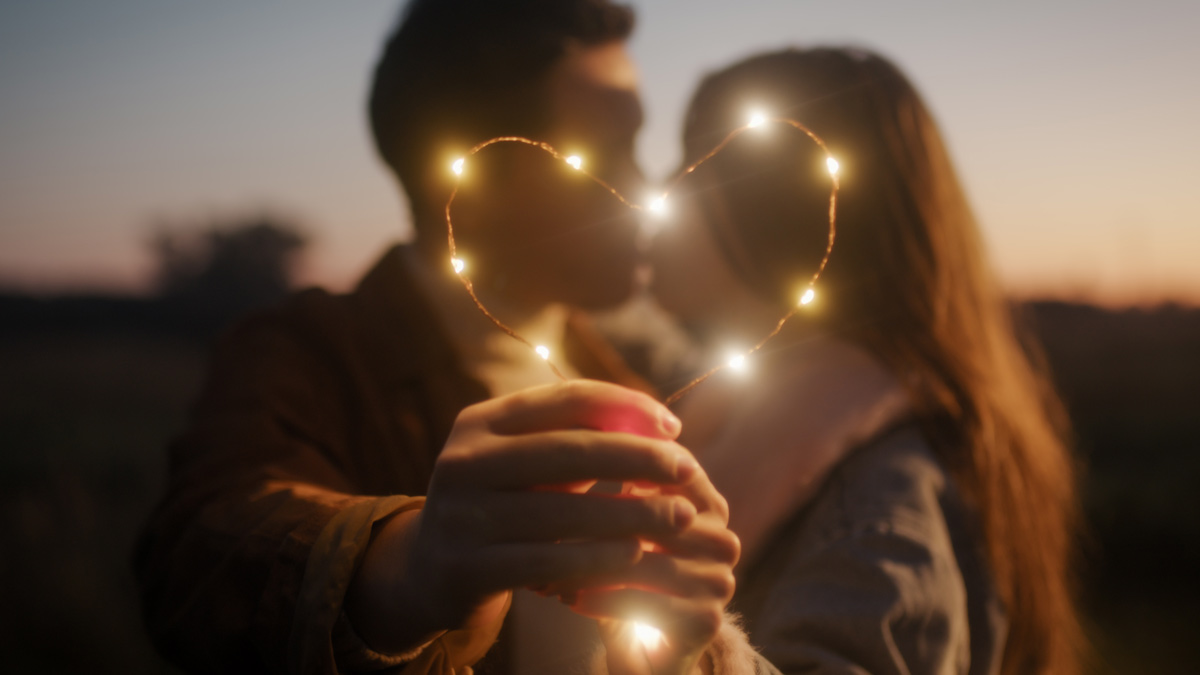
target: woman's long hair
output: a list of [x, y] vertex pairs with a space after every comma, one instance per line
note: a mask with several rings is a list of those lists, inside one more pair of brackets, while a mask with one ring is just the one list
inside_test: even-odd
[[[753, 57], [705, 79], [692, 100], [685, 130], [685, 160], [699, 158], [730, 129], [743, 125], [756, 105], [769, 116], [797, 119], [823, 138], [842, 167], [837, 241], [829, 266], [818, 286], [812, 321], [868, 349], [891, 368], [910, 389], [924, 431], [978, 517], [998, 594], [1006, 604], [1010, 622], [1002, 673], [1077, 673], [1082, 639], [1068, 576], [1079, 521], [1075, 463], [1066, 443], [1067, 423], [1035, 346], [1019, 338], [1012, 315], [986, 263], [978, 229], [937, 127], [916, 91], [895, 66], [879, 56], [855, 49], [786, 50]], [[706, 218], [731, 265], [751, 286], [791, 307], [824, 251], [829, 180], [822, 155], [809, 140], [778, 124], [744, 134], [696, 173], [707, 189], [694, 195], [714, 217]]]

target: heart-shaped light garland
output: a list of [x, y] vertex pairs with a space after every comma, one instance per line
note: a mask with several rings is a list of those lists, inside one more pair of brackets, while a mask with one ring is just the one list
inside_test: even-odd
[[[462, 177], [467, 159], [489, 147], [501, 143], [520, 143], [540, 149], [590, 178], [631, 209], [659, 214], [665, 213], [667, 196], [683, 179], [720, 152], [736, 137], [749, 130], [765, 127], [769, 122], [787, 125], [807, 135], [826, 154], [826, 165], [832, 179], [829, 203], [829, 226], [827, 247], [818, 267], [795, 305], [779, 320], [773, 329], [753, 347], [700, 375], [665, 399], [665, 404], [670, 405], [676, 402], [696, 386], [726, 367], [742, 368], [746, 360], [780, 332], [788, 320], [803, 306], [811, 303], [815, 296], [815, 285], [826, 266], [832, 252], [836, 235], [836, 208], [839, 185], [838, 175], [839, 163], [829, 152], [823, 140], [800, 122], [786, 118], [769, 118], [760, 113], [753, 114], [748, 123], [733, 130], [708, 153], [688, 166], [671, 181], [663, 192], [645, 207], [632, 202], [605, 181], [584, 169], [582, 158], [577, 155], [564, 155], [548, 143], [517, 136], [508, 136], [492, 138], [473, 147], [464, 156], [452, 161], [451, 169], [458, 177]], [[550, 359], [550, 352], [545, 346], [535, 345], [494, 316], [476, 295], [473, 285], [465, 270], [465, 263], [457, 254], [451, 210], [461, 182], [456, 182], [445, 206], [450, 262], [477, 308], [497, 327], [511, 337], [526, 345], [545, 361], [556, 376], [563, 380], [567, 379]]]
[[[826, 154], [826, 165], [832, 179], [829, 203], [829, 226], [827, 247], [817, 269], [809, 281], [797, 304], [781, 317], [773, 329], [752, 348], [705, 372], [665, 399], [665, 404], [671, 405], [695, 387], [725, 367], [741, 368], [746, 360], [780, 332], [788, 320], [803, 306], [812, 302], [815, 297], [815, 285], [828, 263], [836, 237], [836, 211], [839, 163], [829, 152], [823, 140], [800, 122], [786, 118], [769, 118], [759, 112], [752, 115], [747, 124], [732, 131], [708, 153], [688, 166], [669, 183], [667, 189], [645, 207], [630, 201], [607, 182], [584, 169], [582, 158], [577, 155], [564, 155], [548, 143], [517, 136], [496, 137], [483, 142], [470, 149], [465, 156], [452, 161], [451, 170], [460, 178], [464, 172], [466, 159], [493, 145], [501, 143], [519, 143], [535, 147], [564, 162], [610, 192], [614, 197], [632, 209], [660, 214], [665, 212], [667, 196], [685, 177], [720, 152], [735, 138], [748, 130], [764, 127], [768, 123], [785, 124], [807, 135]], [[457, 181], [445, 205], [450, 262], [475, 305], [494, 325], [511, 337], [529, 347], [546, 362], [556, 376], [563, 380], [567, 379], [550, 359], [550, 352], [545, 346], [533, 344], [494, 316], [476, 295], [472, 282], [465, 272], [465, 263], [457, 254], [451, 210], [460, 185]], [[648, 650], [654, 650], [665, 638], [659, 629], [639, 621], [633, 621], [632, 628], [633, 639]]]

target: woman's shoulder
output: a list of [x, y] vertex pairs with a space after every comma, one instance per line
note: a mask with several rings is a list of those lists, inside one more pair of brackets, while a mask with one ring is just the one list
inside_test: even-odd
[[744, 612], [754, 640], [781, 670], [856, 665], [869, 672], [946, 672], [991, 672], [1005, 631], [1002, 618], [992, 613], [994, 603], [986, 571], [978, 565], [977, 540], [965, 525], [970, 522], [948, 471], [916, 425], [904, 424], [861, 444], [844, 457], [806, 508], [774, 536], [766, 554], [739, 576], [738, 609]]
[[815, 496], [805, 520], [822, 531], [822, 537], [850, 536], [864, 530], [885, 531], [929, 543], [950, 541], [949, 522], [962, 520], [964, 507], [954, 483], [945, 466], [916, 424], [907, 423], [892, 428], [861, 444], [846, 455], [832, 472], [819, 494]]
[[[725, 418], [720, 433], [700, 445], [690, 445], [720, 491], [730, 500], [730, 526], [742, 539], [744, 556], [752, 559], [762, 547], [770, 545], [769, 536], [794, 517], [820, 491], [831, 471], [845, 460], [849, 452], [908, 415], [909, 405], [906, 390], [865, 352], [851, 345], [829, 340], [815, 340], [787, 358], [775, 358], [761, 374], [762, 383], [748, 383], [741, 397], [730, 397], [724, 406], [709, 406], [712, 416]], [[685, 420], [685, 435], [695, 415]]]
[[964, 553], [974, 558], [978, 540], [972, 519], [946, 467], [916, 424], [905, 421], [856, 446], [840, 459], [808, 501], [764, 537], [764, 545], [746, 562], [761, 571], [779, 566], [786, 560], [809, 560], [826, 550], [853, 550], [881, 564], [900, 556], [915, 564], [932, 563], [954, 569]]

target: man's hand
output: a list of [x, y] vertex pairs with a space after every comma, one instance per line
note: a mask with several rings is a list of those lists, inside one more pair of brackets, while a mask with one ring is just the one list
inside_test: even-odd
[[[393, 653], [412, 648], [441, 631], [483, 625], [496, 619], [513, 588], [552, 585], [629, 570], [644, 557], [639, 540], [672, 541], [682, 538], [698, 512], [685, 486], [701, 471], [689, 452], [672, 441], [680, 432], [679, 420], [651, 397], [614, 385], [591, 381], [575, 381], [530, 389], [468, 407], [461, 412], [436, 463], [424, 509], [398, 515], [385, 523], [374, 536], [347, 596], [346, 609], [359, 634], [375, 649]], [[663, 487], [643, 493], [608, 496], [581, 493], [599, 479]]]

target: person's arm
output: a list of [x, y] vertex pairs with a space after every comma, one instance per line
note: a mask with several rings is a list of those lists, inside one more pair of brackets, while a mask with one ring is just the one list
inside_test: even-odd
[[752, 641], [766, 659], [783, 673], [842, 673], [864, 675], [962, 673], [970, 656], [965, 591], [943, 511], [948, 480], [918, 435], [911, 431], [895, 435], [852, 456], [811, 504], [802, 527], [789, 529], [774, 545], [783, 548], [784, 562], [771, 585], [761, 593], [765, 600], [755, 619]]
[[142, 534], [134, 562], [148, 631], [162, 653], [193, 671], [289, 670], [301, 662], [332, 672], [335, 655], [334, 629], [341, 615], [342, 596], [376, 520], [421, 506], [420, 496], [370, 496], [352, 477], [336, 393], [342, 381], [314, 337], [298, 329], [311, 304], [251, 318], [218, 344], [204, 389], [184, 435], [172, 445], [167, 491]]
[[623, 495], [586, 494], [583, 489], [598, 480], [642, 482], [670, 486], [703, 474], [688, 452], [670, 440], [679, 433], [678, 420], [647, 395], [606, 383], [579, 380], [527, 390], [469, 407], [461, 413], [436, 464], [427, 502], [419, 514], [394, 516], [374, 537], [352, 586], [348, 609], [353, 623], [367, 642], [382, 651], [398, 651], [444, 631], [494, 623], [515, 588], [540, 587], [626, 571], [642, 557], [639, 538], [666, 538], [687, 529], [698, 513], [688, 496], [667, 494]]
[[[581, 573], [627, 565], [638, 555], [633, 534], [659, 531], [687, 524], [674, 510], [680, 499], [558, 508], [547, 501], [575, 495], [521, 491], [532, 483], [629, 478], [671, 483], [694, 465], [683, 449], [663, 438], [678, 434], [677, 421], [648, 397], [598, 382], [556, 386], [553, 394], [487, 402], [461, 415], [438, 462], [429, 503], [412, 496], [365, 497], [347, 469], [349, 462], [369, 465], [389, 449], [354, 447], [346, 430], [340, 429], [337, 368], [308, 337], [277, 321], [259, 320], [240, 330], [216, 355], [212, 375], [188, 433], [173, 447], [170, 486], [141, 540], [135, 562], [148, 629], [164, 654], [196, 671], [287, 670], [336, 673], [340, 660], [373, 667], [401, 662], [426, 638], [441, 631], [467, 631], [441, 638], [438, 652], [450, 659], [477, 660], [495, 638], [499, 620], [481, 625], [473, 620], [497, 613], [495, 598], [515, 586], [559, 580]], [[581, 536], [605, 531], [610, 541], [553, 547], [553, 540]], [[592, 431], [605, 425], [658, 437]], [[358, 600], [345, 607], [346, 595], [380, 601], [382, 608]], [[595, 405], [597, 387], [610, 395]], [[420, 506], [420, 527], [410, 512]]]

